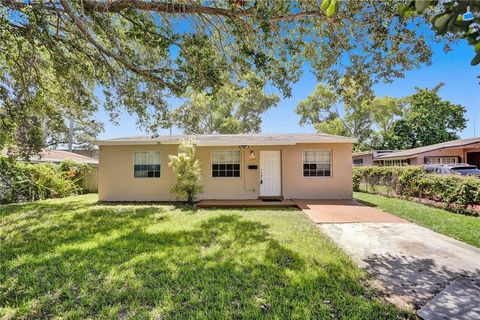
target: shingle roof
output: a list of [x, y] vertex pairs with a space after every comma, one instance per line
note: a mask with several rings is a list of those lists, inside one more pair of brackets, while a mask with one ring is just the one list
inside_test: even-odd
[[140, 136], [126, 137], [97, 141], [96, 144], [101, 145], [133, 145], [156, 144], [179, 144], [182, 139], [193, 139], [198, 146], [227, 146], [250, 145], [293, 145], [301, 143], [353, 143], [357, 141], [354, 138], [318, 133], [313, 134], [222, 134], [200, 135], [165, 135], [156, 137]]
[[66, 160], [73, 160], [77, 162], [84, 163], [94, 164], [98, 164], [98, 160], [93, 158], [77, 154], [72, 152], [57, 150], [51, 150], [43, 149], [39, 156], [31, 157], [29, 161], [36, 162], [60, 162]]
[[405, 150], [400, 151], [387, 154], [383, 154], [376, 157], [375, 160], [393, 159], [406, 158], [410, 158], [422, 153], [430, 152], [432, 151], [449, 148], [462, 147], [467, 146], [473, 144], [480, 143], [480, 137], [476, 137], [478, 138], [461, 139], [445, 142], [428, 146], [411, 149]]

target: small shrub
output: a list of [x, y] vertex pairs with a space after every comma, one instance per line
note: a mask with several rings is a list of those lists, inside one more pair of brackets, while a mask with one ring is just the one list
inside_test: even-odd
[[196, 156], [195, 147], [192, 140], [183, 140], [178, 149], [178, 155], [169, 155], [169, 165], [174, 171], [176, 175], [176, 185], [171, 190], [171, 192], [176, 194], [181, 197], [186, 197], [189, 204], [193, 204], [196, 196], [202, 191], [202, 181], [200, 164]]

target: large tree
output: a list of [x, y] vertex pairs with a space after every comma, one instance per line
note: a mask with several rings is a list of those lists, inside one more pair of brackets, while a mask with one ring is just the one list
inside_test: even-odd
[[175, 109], [173, 113], [174, 123], [187, 134], [207, 134], [218, 133], [227, 134], [240, 133], [259, 132], [261, 124], [261, 117], [264, 112], [277, 104], [279, 99], [276, 94], [266, 94], [264, 89], [266, 81], [251, 73], [242, 76], [242, 83], [235, 83], [225, 80], [223, 84], [212, 92], [200, 91], [201, 92], [189, 88], [184, 96], [187, 100], [179, 108]]
[[379, 144], [381, 140], [379, 136], [380, 132], [388, 130], [396, 116], [402, 115], [402, 100], [390, 97], [373, 98], [362, 95], [361, 87], [353, 81], [341, 81], [343, 88], [339, 94], [335, 94], [331, 89], [323, 84], [318, 84], [313, 93], [304, 100], [300, 102], [295, 111], [301, 116], [300, 124], [312, 124], [319, 132], [354, 137], [358, 139], [357, 149], [369, 149]]
[[426, 89], [416, 88], [417, 92], [406, 99], [407, 105], [404, 116], [400, 119], [396, 120], [384, 134], [383, 141], [383, 147], [389, 149], [406, 149], [420, 147], [443, 142], [451, 140], [458, 139], [458, 132], [466, 127], [465, 110], [463, 106], [444, 100], [438, 95], [438, 91], [443, 84], [441, 84], [432, 89]]
[[[422, 28], [424, 21], [419, 18], [411, 22], [397, 14], [402, 2], [378, 1], [324, 1], [322, 8], [319, 1], [160, 1], [126, 0], [101, 1], [85, 0], [72, 1], [64, 0], [30, 1], [0, 0], [0, 67], [2, 71], [0, 78], [0, 124], [4, 129], [0, 133], [0, 148], [6, 144], [16, 144], [28, 150], [38, 148], [39, 123], [59, 121], [59, 114], [77, 113], [78, 109], [104, 107], [114, 119], [123, 110], [136, 115], [140, 126], [154, 132], [161, 127], [170, 127], [172, 118], [166, 100], [170, 96], [181, 96], [189, 89], [209, 92], [222, 85], [221, 76], [226, 71], [231, 82], [239, 82], [242, 75], [252, 72], [266, 81], [286, 96], [290, 95], [290, 83], [298, 80], [304, 62], [308, 62], [319, 81], [325, 81], [334, 91], [341, 90], [339, 80], [343, 78], [356, 81], [366, 93], [376, 81], [388, 81], [421, 64], [430, 62], [431, 52]], [[94, 90], [102, 90], [105, 98], [99, 101], [94, 100]], [[27, 137], [20, 142], [12, 137], [18, 136], [18, 132]], [[15, 102], [8, 105], [5, 101]]]

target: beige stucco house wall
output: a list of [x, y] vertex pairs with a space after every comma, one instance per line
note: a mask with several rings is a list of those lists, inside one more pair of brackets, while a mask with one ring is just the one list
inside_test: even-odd
[[[260, 163], [261, 151], [274, 150], [279, 150], [281, 154], [281, 196], [286, 199], [352, 199], [352, 140], [348, 140], [338, 143], [297, 143], [293, 145], [254, 145], [254, 140], [248, 148], [237, 146], [197, 146], [197, 155], [201, 165], [204, 191], [199, 195], [197, 199], [257, 199], [260, 195]], [[168, 165], [168, 155], [177, 153], [177, 145], [173, 144], [145, 145], [103, 145], [99, 142], [99, 166], [98, 187], [99, 201], [170, 201], [181, 200], [169, 191], [175, 185], [175, 177], [173, 171]], [[211, 156], [213, 150], [241, 150], [241, 168], [240, 177], [212, 177], [211, 166]], [[326, 149], [331, 150], [331, 177], [303, 177], [303, 151], [307, 149]], [[134, 153], [142, 151], [159, 151], [161, 158], [161, 178], [135, 178], [133, 173]], [[256, 165], [258, 169], [249, 169], [248, 165]], [[254, 159], [250, 154], [253, 150]]]

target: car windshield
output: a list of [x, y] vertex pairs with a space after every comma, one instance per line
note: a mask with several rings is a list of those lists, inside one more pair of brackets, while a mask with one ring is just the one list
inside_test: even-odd
[[480, 169], [479, 169], [475, 167], [458, 167], [456, 168], [451, 168], [451, 172], [452, 171], [461, 175], [480, 175]]

